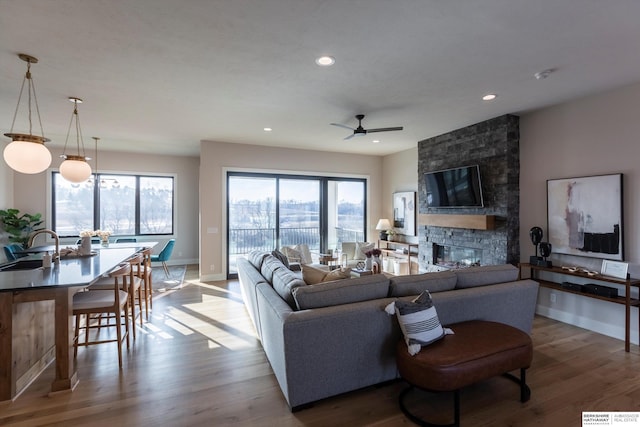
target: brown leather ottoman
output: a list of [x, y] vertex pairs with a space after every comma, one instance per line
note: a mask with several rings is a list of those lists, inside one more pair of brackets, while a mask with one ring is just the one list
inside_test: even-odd
[[[433, 425], [410, 413], [404, 403], [404, 397], [415, 387], [429, 391], [446, 392], [454, 392], [454, 423], [449, 426], [458, 426], [460, 421], [459, 391], [464, 387], [498, 375], [504, 375], [521, 385], [520, 401], [525, 402], [530, 399], [530, 390], [526, 383], [525, 373], [532, 360], [532, 341], [528, 334], [509, 325], [493, 322], [476, 320], [449, 325], [455, 334], [446, 336], [437, 342], [425, 347], [416, 356], [410, 356], [405, 341], [400, 341], [397, 346], [397, 364], [400, 375], [411, 385], [400, 394], [400, 407], [407, 417], [418, 424], [428, 426]], [[520, 379], [508, 372], [520, 369]]]

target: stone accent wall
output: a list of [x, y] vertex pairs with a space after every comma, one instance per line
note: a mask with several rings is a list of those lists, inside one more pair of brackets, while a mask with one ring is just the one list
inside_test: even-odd
[[[433, 259], [432, 244], [449, 245], [478, 249], [482, 249], [481, 265], [519, 263], [519, 116], [505, 115], [438, 136], [420, 141], [418, 145], [418, 186], [419, 214], [477, 214], [496, 215], [496, 225], [494, 230], [478, 230], [429, 226], [419, 220], [418, 228], [420, 271], [429, 271]], [[425, 172], [472, 165], [479, 165], [484, 201], [484, 208], [427, 208], [424, 176]]]

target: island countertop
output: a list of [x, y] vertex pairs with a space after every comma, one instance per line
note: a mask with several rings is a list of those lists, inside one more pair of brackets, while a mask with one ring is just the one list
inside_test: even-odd
[[[58, 261], [52, 263], [50, 268], [41, 267], [33, 270], [0, 271], [0, 292], [17, 291], [57, 287], [87, 286], [97, 279], [134, 254], [138, 248], [132, 247], [126, 248], [112, 248], [95, 250], [96, 254], [92, 256], [80, 257], [63, 257]], [[21, 258], [19, 260], [42, 259], [42, 254]]]

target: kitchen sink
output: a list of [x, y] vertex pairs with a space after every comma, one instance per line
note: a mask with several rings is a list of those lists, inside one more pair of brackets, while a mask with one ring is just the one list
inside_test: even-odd
[[31, 270], [43, 267], [43, 262], [40, 258], [36, 260], [29, 260], [17, 261], [6, 264], [0, 266], [0, 272], [8, 271]]

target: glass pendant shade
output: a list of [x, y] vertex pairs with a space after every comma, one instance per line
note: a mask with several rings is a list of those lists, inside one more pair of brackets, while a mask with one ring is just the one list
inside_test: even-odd
[[51, 164], [52, 158], [50, 153], [43, 143], [15, 139], [6, 146], [3, 153], [5, 162], [15, 171], [26, 174], [35, 174], [40, 173], [47, 169]]
[[[77, 105], [82, 102], [82, 99], [75, 97], [69, 97], [70, 101], [74, 102], [74, 108], [69, 126], [69, 128], [65, 142], [64, 153], [61, 157], [65, 159], [61, 164], [59, 170], [63, 178], [72, 183], [80, 183], [85, 181], [90, 177], [92, 172], [85, 156], [80, 154], [81, 148], [84, 155], [84, 146]], [[75, 121], [75, 126], [77, 154], [66, 154], [67, 144], [72, 131], [71, 130]]]
[[84, 157], [80, 156], [66, 155], [66, 159], [61, 164], [59, 169], [62, 176], [68, 181], [75, 183], [80, 183], [86, 181], [92, 174], [91, 168]]
[[[50, 140], [44, 137], [37, 100], [35, 89], [30, 69], [31, 63], [37, 63], [38, 59], [29, 55], [20, 53], [19, 58], [27, 63], [27, 70], [21, 87], [17, 105], [13, 119], [10, 132], [3, 134], [13, 140], [5, 147], [3, 155], [5, 162], [14, 170], [21, 173], [30, 174], [34, 174], [42, 172], [50, 166], [51, 162], [51, 154], [44, 144]], [[27, 87], [28, 104], [28, 113], [29, 133], [18, 133], [13, 131], [20, 106], [22, 97], [25, 86]], [[34, 135], [32, 131], [32, 97], [42, 136]]]

